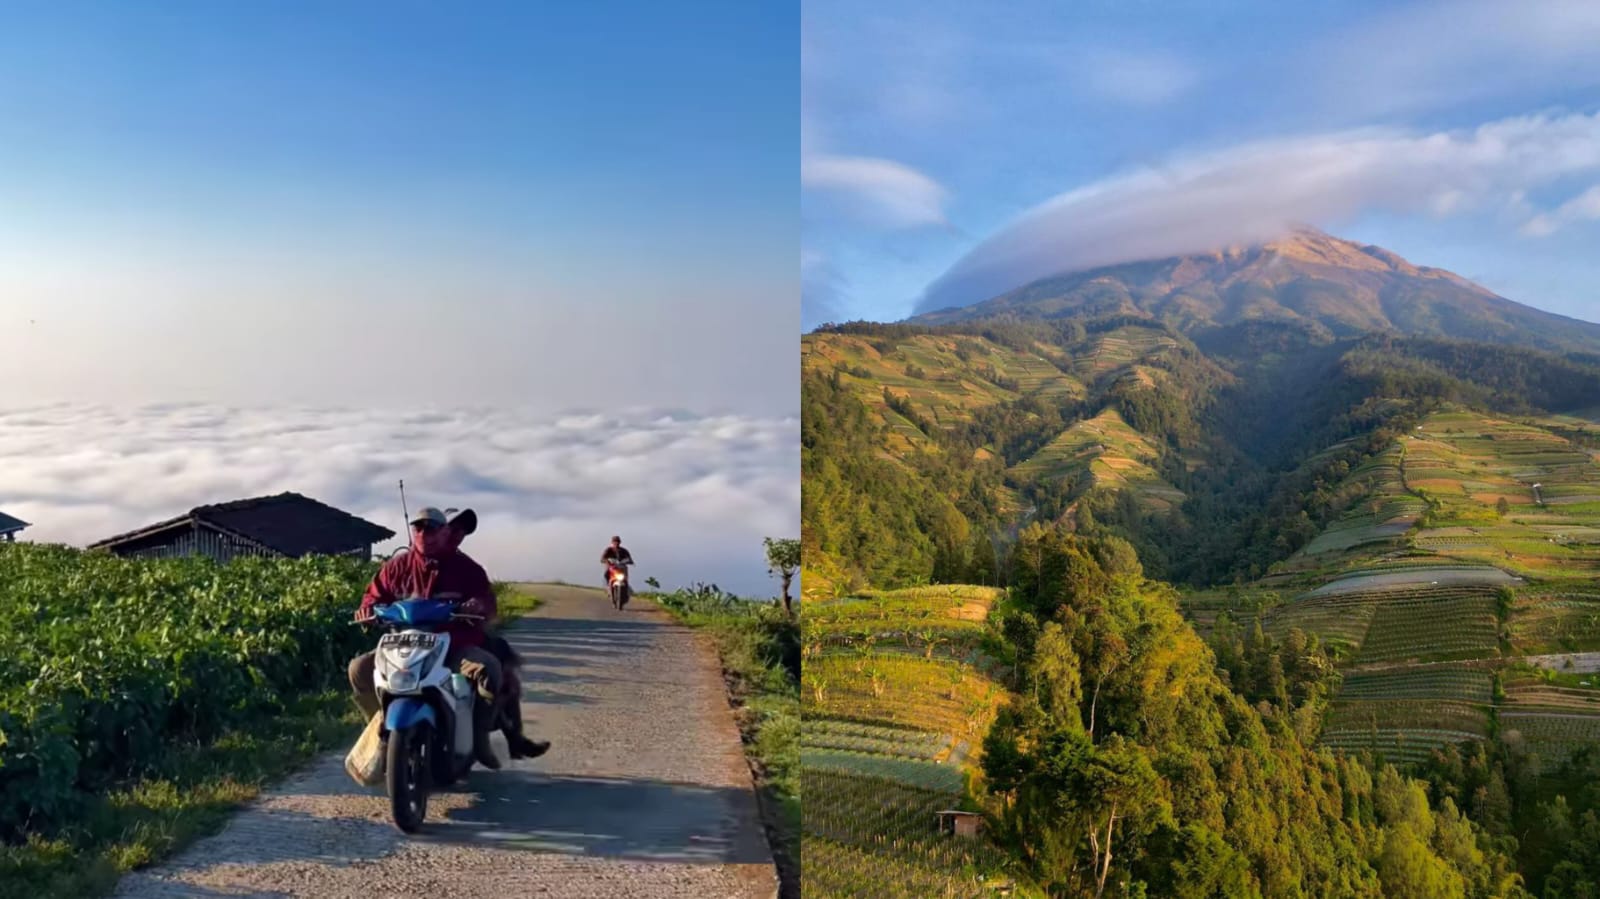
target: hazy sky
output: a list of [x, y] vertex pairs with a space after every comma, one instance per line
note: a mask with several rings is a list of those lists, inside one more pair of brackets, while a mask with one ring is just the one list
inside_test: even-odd
[[976, 301], [1050, 272], [1251, 239], [1291, 221], [1317, 225], [1337, 235], [1386, 246], [1417, 263], [1449, 268], [1521, 303], [1600, 322], [1600, 134], [1600, 6], [1591, 2], [1502, 2], [1287, 4], [1259, 2], [1118, 2], [975, 4], [938, 0], [860, 5], [837, 0], [807, 0], [802, 15], [802, 327], [853, 318], [898, 319], [918, 308]]
[[473, 4], [470, 15], [448, 5], [398, 2], [161, 3], [6, 4], [0, 11], [0, 384], [29, 400], [401, 403], [414, 399], [518, 404], [546, 411], [624, 403], [780, 415], [797, 409], [796, 323], [798, 13], [795, 4], [726, 1], [674, 9], [665, 4]]
[[294, 490], [403, 531], [396, 481], [405, 478], [411, 505], [476, 507], [482, 527], [464, 546], [498, 578], [561, 577], [598, 585], [598, 554], [613, 532], [622, 534], [647, 575], [674, 587], [699, 580], [770, 596], [761, 538], [799, 536], [798, 239], [798, 5], [727, 0], [682, 7], [643, 3], [183, 2], [0, 5], [0, 509], [31, 523], [21, 539], [81, 545], [206, 504]]

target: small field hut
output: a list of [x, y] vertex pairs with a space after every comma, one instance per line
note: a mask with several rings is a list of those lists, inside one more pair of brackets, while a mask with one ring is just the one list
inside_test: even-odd
[[284, 493], [196, 507], [184, 514], [93, 543], [87, 548], [105, 550], [121, 556], [151, 558], [202, 554], [222, 562], [238, 556], [299, 557], [314, 554], [371, 559], [374, 545], [397, 535], [393, 531], [297, 493]]
[[9, 542], [14, 542], [16, 534], [31, 524], [0, 511], [0, 541]]

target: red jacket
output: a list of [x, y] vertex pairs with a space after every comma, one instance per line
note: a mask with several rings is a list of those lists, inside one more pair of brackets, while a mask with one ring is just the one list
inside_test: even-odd
[[[490, 620], [497, 612], [497, 602], [492, 585], [484, 569], [472, 559], [457, 550], [438, 558], [430, 559], [410, 549], [385, 561], [364, 594], [358, 618], [371, 615], [373, 606], [413, 598], [433, 599], [460, 602], [477, 599]], [[482, 647], [486, 641], [484, 629], [488, 622], [453, 621], [444, 629], [450, 634], [453, 647]]]

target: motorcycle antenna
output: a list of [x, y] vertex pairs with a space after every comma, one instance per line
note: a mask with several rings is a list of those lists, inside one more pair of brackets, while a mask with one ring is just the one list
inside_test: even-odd
[[403, 531], [409, 528], [409, 513], [406, 504], [404, 490], [404, 484], [403, 479], [399, 479], [399, 487], [402, 504], [404, 518], [403, 523]]

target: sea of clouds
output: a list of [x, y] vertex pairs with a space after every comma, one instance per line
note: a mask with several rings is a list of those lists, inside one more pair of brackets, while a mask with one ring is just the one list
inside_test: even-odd
[[[79, 403], [0, 409], [0, 510], [31, 523], [21, 539], [79, 546], [217, 502], [294, 490], [403, 534], [399, 480], [404, 479], [407, 505], [474, 508], [480, 527], [462, 546], [497, 579], [558, 579], [600, 584], [599, 555], [613, 533], [621, 535], [637, 561], [635, 578], [657, 577], [667, 589], [702, 581], [751, 596], [775, 596], [778, 584], [765, 569], [763, 537], [799, 537], [799, 417], [704, 416], [658, 410], [542, 415], [495, 408], [409, 411], [176, 404], [114, 407]], [[402, 545], [399, 536], [376, 547], [382, 553]]]

